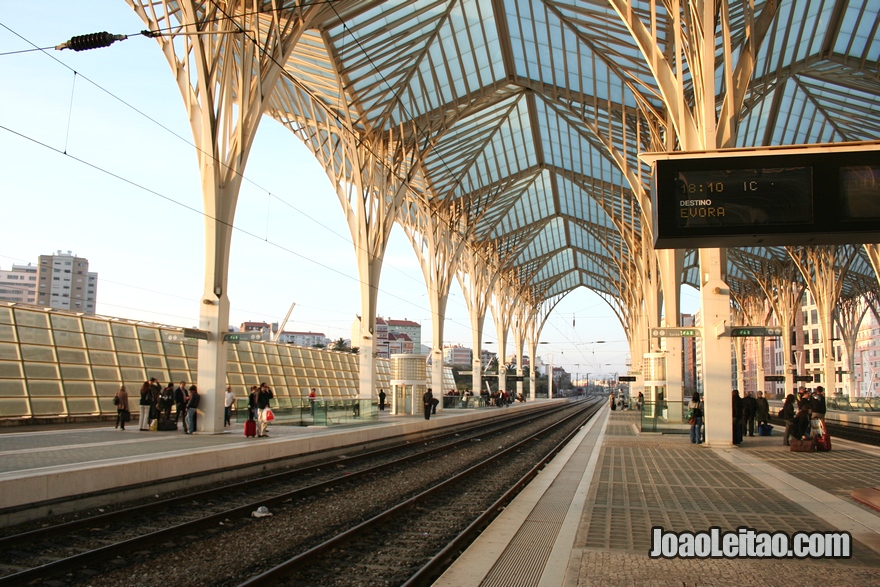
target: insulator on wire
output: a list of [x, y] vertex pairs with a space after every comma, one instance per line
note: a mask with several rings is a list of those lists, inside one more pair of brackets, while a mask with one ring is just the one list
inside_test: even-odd
[[85, 35], [75, 36], [68, 41], [60, 45], [56, 46], [56, 50], [71, 49], [75, 51], [81, 51], [106, 47], [117, 41], [128, 39], [127, 35], [114, 35], [105, 31], [104, 32], [94, 33]]

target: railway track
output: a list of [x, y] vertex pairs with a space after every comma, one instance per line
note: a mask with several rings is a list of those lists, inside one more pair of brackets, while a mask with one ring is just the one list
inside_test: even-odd
[[[445, 465], [455, 462], [451, 469], [468, 469], [481, 454], [499, 452], [529, 429], [545, 428], [547, 422], [560, 420], [559, 409], [540, 415], [532, 413], [513, 420], [470, 429], [327, 462], [163, 500], [155, 500], [113, 512], [0, 538], [0, 585], [38, 584], [51, 578], [56, 584], [83, 585], [131, 584], [131, 573], [139, 573], [138, 584], [223, 585], [224, 577], [259, 575], [271, 550], [308, 550], [307, 546], [354, 527], [386, 510], [389, 502], [423, 493], [423, 484], [453, 476]], [[210, 558], [209, 551], [247, 536], [272, 534], [272, 525], [282, 516], [288, 520], [284, 532], [272, 540], [272, 548], [257, 548], [254, 553], [230, 565], [227, 557]], [[191, 550], [198, 543], [202, 560], [218, 560], [220, 565], [209, 569], [211, 580], [203, 573], [188, 578], [187, 569], [177, 564], [178, 556], [167, 557], [162, 554]], [[261, 506], [277, 517], [253, 518]], [[364, 502], [355, 498], [363, 493], [380, 496]], [[576, 405], [563, 408], [565, 412], [585, 405]]]
[[[440, 480], [417, 495], [397, 503], [354, 528], [341, 533], [241, 583], [240, 587], [319, 585], [336, 586], [429, 585], [446, 567], [490, 522], [604, 403], [600, 401], [582, 412], [572, 415], [559, 425], [535, 433], [486, 458], [454, 476]], [[478, 492], [468, 490], [479, 486]]]

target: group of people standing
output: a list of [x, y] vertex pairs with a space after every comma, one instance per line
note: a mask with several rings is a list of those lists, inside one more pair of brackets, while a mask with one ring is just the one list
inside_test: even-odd
[[741, 444], [746, 433], [749, 437], [754, 437], [755, 426], [769, 425], [769, 403], [762, 391], [758, 391], [755, 398], [750, 391], [746, 391], [744, 397], [740, 397], [738, 389], [733, 389], [732, 394], [733, 432], [733, 444]]
[[797, 397], [793, 394], [788, 394], [783, 404], [781, 415], [786, 424], [783, 445], [790, 446], [790, 438], [803, 439], [808, 439], [812, 433], [811, 426], [811, 420], [815, 419], [820, 420], [824, 423], [826, 412], [826, 404], [823, 386], [817, 386], [812, 393], [804, 388], [799, 390]]
[[[177, 423], [183, 419], [184, 433], [192, 433], [196, 425], [196, 413], [201, 399], [194, 384], [186, 388], [186, 382], [182, 381], [176, 386], [170, 382], [164, 389], [155, 377], [143, 383], [140, 390], [138, 401], [139, 413], [138, 418], [139, 430], [151, 430], [151, 422], [163, 420], [171, 421], [171, 408], [176, 405], [176, 411], [174, 420], [175, 428]], [[114, 397], [114, 403], [117, 409], [116, 428], [125, 429], [125, 423], [131, 421], [130, 401], [126, 386], [122, 384]]]

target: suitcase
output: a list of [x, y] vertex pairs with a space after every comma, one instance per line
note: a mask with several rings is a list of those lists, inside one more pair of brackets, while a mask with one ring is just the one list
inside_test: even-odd
[[244, 425], [244, 433], [246, 437], [256, 437], [256, 421], [252, 419], [247, 419]]
[[771, 436], [772, 434], [773, 426], [767, 423], [763, 423], [758, 426], [758, 436]]
[[168, 419], [163, 419], [158, 421], [158, 431], [176, 431], [178, 428], [177, 423], [172, 420]]
[[812, 452], [816, 450], [816, 442], [815, 438], [810, 437], [812, 438], [805, 440], [793, 438], [790, 439], [790, 452]]

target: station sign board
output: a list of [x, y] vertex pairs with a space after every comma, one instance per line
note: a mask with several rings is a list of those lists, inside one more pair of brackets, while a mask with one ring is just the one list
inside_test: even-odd
[[764, 378], [765, 382], [779, 382], [777, 383], [785, 382], [785, 376], [783, 375], [766, 375]]
[[701, 331], [699, 328], [691, 327], [658, 327], [650, 329], [650, 337], [655, 338], [693, 337], [701, 337]]
[[224, 333], [223, 337], [223, 341], [235, 344], [242, 341], [257, 341], [262, 339], [262, 333], [258, 332], [235, 332], [231, 333]]
[[731, 327], [730, 332], [730, 337], [774, 337], [782, 335], [782, 327], [742, 326], [740, 327]]
[[190, 328], [184, 328], [183, 333], [184, 338], [193, 340], [208, 340], [208, 332], [202, 330]]

